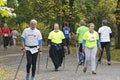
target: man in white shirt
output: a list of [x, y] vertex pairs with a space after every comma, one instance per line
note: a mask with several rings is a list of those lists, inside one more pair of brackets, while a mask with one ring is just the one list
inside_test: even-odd
[[22, 34], [21, 36], [22, 46], [22, 50], [26, 52], [27, 61], [26, 70], [27, 68], [26, 72], [27, 70], [26, 80], [30, 80], [30, 71], [31, 65], [32, 67], [32, 78], [31, 76], [32, 79], [31, 80], [35, 80], [35, 75], [36, 67], [36, 63], [37, 59], [38, 51], [41, 51], [42, 45], [42, 36], [40, 32], [36, 27], [37, 25], [37, 21], [33, 19], [33, 20], [30, 21], [30, 27], [25, 29]]
[[106, 49], [106, 53], [107, 57], [108, 65], [111, 65], [110, 61], [111, 61], [110, 48], [110, 38], [112, 37], [112, 33], [111, 28], [107, 26], [107, 20], [103, 20], [102, 23], [102, 27], [99, 28], [98, 32], [100, 36], [101, 43], [102, 51], [98, 61], [101, 62], [101, 58], [103, 54], [104, 48]]

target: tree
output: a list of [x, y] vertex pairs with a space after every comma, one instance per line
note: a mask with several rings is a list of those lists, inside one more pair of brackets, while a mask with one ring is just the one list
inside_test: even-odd
[[118, 0], [117, 3], [117, 8], [115, 14], [116, 12], [116, 18], [117, 30], [117, 37], [116, 48], [119, 48], [120, 50], [120, 0]]
[[0, 0], [0, 23], [1, 25], [6, 22], [6, 20], [5, 22], [6, 18], [13, 16], [15, 16], [15, 14], [11, 12], [15, 11], [14, 10], [13, 8], [10, 8], [6, 6], [7, 4], [8, 3], [4, 0]]

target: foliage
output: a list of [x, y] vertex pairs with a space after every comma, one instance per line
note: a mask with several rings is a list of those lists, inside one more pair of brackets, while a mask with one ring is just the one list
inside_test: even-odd
[[[96, 30], [101, 26], [101, 22], [103, 19], [107, 19], [109, 21], [109, 25], [112, 29], [113, 30], [113, 34], [116, 35], [116, 18], [114, 12], [116, 11], [117, 1], [117, 0], [82, 0], [12, 0], [8, 0], [8, 7], [14, 8], [14, 12], [18, 15], [14, 18], [7, 18], [7, 22], [8, 22], [10, 26], [16, 26], [18, 30], [19, 28], [20, 30], [18, 31], [22, 32], [23, 28], [24, 30], [23, 23], [29, 24], [29, 21], [32, 19], [36, 19], [41, 27], [38, 26], [38, 27], [42, 32], [44, 37], [45, 36], [47, 35], [46, 32], [49, 33], [53, 24], [57, 22], [58, 23], [60, 24], [60, 28], [62, 28], [64, 22], [66, 22], [70, 24], [71, 25], [69, 25], [73, 33], [74, 31], [74, 34], [76, 29], [76, 25], [78, 26], [80, 20], [82, 19], [86, 21], [87, 23], [92, 22], [94, 22], [96, 26]], [[47, 38], [46, 36], [45, 39]]]
[[12, 12], [14, 9], [6, 7], [5, 5], [7, 4], [6, 1], [2, 0], [0, 0], [0, 13], [2, 17], [9, 17], [13, 15], [14, 15], [16, 14], [12, 14]]

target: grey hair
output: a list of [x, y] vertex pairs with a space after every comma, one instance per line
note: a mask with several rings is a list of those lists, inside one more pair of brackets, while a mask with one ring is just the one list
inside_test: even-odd
[[108, 21], [106, 20], [102, 20], [102, 24], [103, 26], [107, 26]]
[[37, 21], [34, 19], [33, 18], [30, 22], [30, 24], [33, 23], [37, 24]]
[[83, 20], [81, 20], [80, 23], [82, 25], [86, 25], [85, 21]]
[[4, 26], [7, 26], [7, 23], [4, 23]]
[[54, 23], [54, 27], [55, 25], [59, 26], [59, 24], [58, 23]]

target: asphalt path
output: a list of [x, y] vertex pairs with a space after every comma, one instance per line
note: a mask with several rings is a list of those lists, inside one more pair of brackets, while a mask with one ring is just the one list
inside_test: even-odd
[[[83, 66], [79, 66], [77, 73], [75, 72], [77, 65], [78, 62], [77, 61], [76, 52], [73, 50], [71, 50], [71, 54], [70, 55], [66, 55], [65, 62], [65, 67], [63, 70], [63, 64], [59, 69], [59, 71], [55, 72], [54, 69], [54, 67], [52, 63], [50, 57], [48, 61], [48, 66], [46, 70], [46, 62], [48, 54], [48, 49], [46, 48], [44, 49], [43, 47], [43, 53], [40, 58], [40, 71], [39, 69], [40, 73], [38, 75], [36, 72], [36, 80], [120, 80], [120, 63], [118, 62], [112, 61], [112, 65], [110, 66], [107, 65], [106, 61], [103, 61], [102, 64], [99, 64], [97, 69], [96, 72], [97, 74], [95, 75], [91, 74], [90, 65], [90, 63], [88, 69], [86, 73], [83, 73]], [[4, 80], [13, 80], [14, 76], [15, 76], [16, 70], [20, 61], [21, 57], [23, 54], [20, 49], [20, 47], [15, 47], [17, 48], [11, 47], [10, 49], [10, 47], [6, 50], [5, 50], [2, 48], [0, 48], [0, 66], [2, 66], [4, 67], [6, 71], [6, 75]], [[25, 80], [26, 71], [25, 66], [26, 68], [26, 56], [24, 56], [23, 60], [18, 73], [16, 80]], [[38, 72], [38, 67], [37, 70]]]

